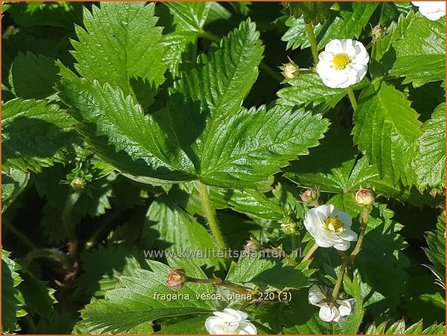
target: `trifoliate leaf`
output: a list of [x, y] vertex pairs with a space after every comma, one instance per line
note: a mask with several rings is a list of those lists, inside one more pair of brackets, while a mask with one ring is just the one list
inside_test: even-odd
[[414, 150], [414, 143], [421, 133], [421, 123], [418, 119], [418, 114], [410, 107], [410, 103], [403, 93], [383, 81], [374, 81], [372, 85], [363, 91], [359, 99], [359, 105], [354, 115], [354, 141], [366, 155], [372, 163], [376, 163], [381, 176], [387, 175], [396, 183], [400, 178], [405, 185], [415, 184], [414, 172], [411, 168], [412, 154]]
[[58, 70], [53, 59], [47, 57], [39, 54], [35, 55], [28, 51], [26, 54], [20, 53], [15, 59], [11, 67], [10, 76], [11, 91], [18, 97], [29, 99], [44, 99], [55, 93], [54, 85], [58, 78]]
[[131, 98], [127, 96], [118, 88], [112, 88], [109, 84], [101, 85], [96, 81], [92, 83], [85, 80], [70, 80], [64, 79], [60, 88], [60, 94], [66, 103], [73, 107], [72, 113], [79, 122], [77, 126], [79, 131], [93, 148], [97, 155], [123, 172], [133, 176], [145, 178], [150, 182], [157, 183], [187, 180], [192, 180], [194, 175], [193, 166], [186, 155], [179, 149], [173, 139], [167, 137], [166, 133], [157, 123], [152, 116], [145, 116], [140, 106], [135, 104]]
[[[138, 96], [145, 88], [146, 94], [157, 87], [165, 81], [164, 74], [166, 67], [163, 61], [164, 49], [162, 42], [162, 27], [156, 27], [157, 19], [154, 15], [155, 4], [147, 4], [140, 2], [103, 2], [100, 8], [92, 5], [92, 11], [84, 10], [84, 23], [85, 29], [77, 26], [76, 31], [78, 41], [71, 41], [75, 49], [73, 56], [77, 59], [76, 69], [82, 77], [91, 80], [97, 80], [102, 83], [108, 82], [112, 86], [119, 86], [126, 95], [134, 93]], [[143, 87], [132, 87], [135, 81], [144, 83]]]
[[213, 256], [209, 254], [212, 251], [218, 251], [213, 238], [205, 227], [197, 222], [195, 218], [190, 215], [177, 204], [167, 197], [161, 197], [152, 202], [148, 210], [142, 234], [142, 238], [144, 246], [153, 249], [155, 253], [158, 250], [167, 250], [180, 256], [184, 253], [186, 258], [196, 258], [199, 265], [216, 266], [224, 260], [217, 255]]
[[422, 125], [422, 134], [416, 141], [416, 155], [414, 159], [414, 166], [416, 170], [416, 174], [418, 179], [418, 186], [424, 188], [428, 186], [433, 187], [440, 187], [445, 186], [445, 172], [446, 152], [445, 125], [446, 121], [445, 114], [446, 104], [442, 103], [434, 111], [431, 118]]
[[[141, 324], [165, 317], [204, 313], [211, 312], [216, 309], [213, 301], [200, 300], [200, 294], [210, 294], [214, 292], [212, 285], [187, 283], [177, 292], [167, 287], [165, 283], [170, 268], [163, 264], [151, 261], [150, 265], [153, 271], [136, 269], [132, 275], [120, 277], [120, 286], [106, 293], [106, 298], [94, 301], [85, 307], [81, 314], [83, 320], [81, 324], [85, 331], [91, 333], [119, 332], [124, 333]], [[205, 274], [200, 275], [193, 269], [184, 267], [186, 262], [185, 260], [182, 265], [187, 275], [204, 278]], [[169, 295], [177, 295], [177, 297], [169, 299]]]
[[3, 105], [2, 126], [2, 130], [3, 168], [8, 170], [9, 166], [25, 172], [39, 172], [41, 168], [51, 166], [56, 162], [63, 162], [65, 158], [64, 154], [77, 140], [77, 136], [73, 130], [74, 120], [67, 115], [59, 106], [42, 101], [13, 99]]
[[419, 13], [416, 13], [414, 18], [408, 25], [403, 34], [403, 37], [392, 44], [396, 55], [396, 60], [391, 70], [390, 74], [394, 76], [405, 77], [403, 83], [412, 83], [414, 87], [418, 87], [428, 82], [445, 80], [445, 20], [432, 21], [428, 20]]

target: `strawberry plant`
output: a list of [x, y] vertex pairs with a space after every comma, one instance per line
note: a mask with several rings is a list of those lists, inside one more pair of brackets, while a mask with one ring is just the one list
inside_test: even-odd
[[3, 3], [2, 128], [2, 332], [26, 334], [116, 333], [150, 334], [445, 334], [445, 2], [426, 2], [101, 2], [97, 3], [59, 2]]

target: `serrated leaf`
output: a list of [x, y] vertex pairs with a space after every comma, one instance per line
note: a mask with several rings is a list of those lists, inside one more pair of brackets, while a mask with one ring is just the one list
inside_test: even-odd
[[118, 88], [112, 88], [109, 84], [101, 85], [97, 81], [90, 83], [84, 79], [78, 80], [65, 80], [61, 82], [60, 94], [64, 101], [75, 109], [71, 113], [80, 122], [77, 126], [79, 132], [83, 135], [85, 140], [92, 146], [97, 155], [120, 170], [133, 176], [145, 178], [152, 182], [157, 183], [187, 180], [192, 180], [194, 176], [193, 165], [186, 156], [167, 135], [152, 116], [145, 116], [140, 106], [135, 104], [131, 98], [127, 96]]
[[282, 88], [277, 94], [279, 98], [277, 102], [280, 105], [301, 107], [309, 105], [313, 107], [321, 105], [321, 111], [324, 112], [335, 106], [347, 93], [347, 89], [332, 89], [323, 84], [318, 74], [299, 74], [297, 78], [287, 81], [290, 86]]
[[226, 280], [241, 283], [248, 282], [255, 277], [261, 273], [269, 269], [274, 266], [274, 261], [257, 257], [240, 257], [237, 263], [232, 263], [232, 264], [227, 274]]
[[230, 115], [239, 111], [243, 100], [247, 95], [255, 81], [258, 74], [258, 66], [261, 60], [263, 49], [255, 24], [248, 21], [241, 23], [238, 29], [234, 30], [221, 40], [219, 48], [210, 54], [207, 63], [203, 65], [198, 65], [193, 69], [182, 75], [182, 79], [175, 84], [175, 93], [180, 93], [190, 102], [198, 102], [202, 111], [195, 111], [197, 114], [204, 113], [213, 117], [217, 117], [223, 115]]
[[77, 137], [73, 129], [74, 120], [65, 114], [65, 112], [56, 105], [48, 103], [44, 101], [13, 99], [3, 105], [2, 126], [2, 154], [3, 168], [7, 169], [11, 167], [26, 172], [39, 172], [42, 167], [47, 167], [52, 165], [56, 162], [63, 162], [65, 158], [64, 154], [67, 150], [67, 148], [77, 141]]
[[298, 19], [301, 15], [306, 23], [312, 22], [313, 24], [322, 23], [329, 18], [331, 13], [330, 9], [333, 4], [329, 2], [325, 3], [311, 2], [303, 2], [299, 3], [295, 2], [284, 2], [285, 9], [284, 11], [289, 13]]
[[[161, 197], [152, 202], [147, 212], [142, 234], [142, 239], [144, 246], [150, 247], [154, 250], [168, 250], [181, 256], [185, 252], [185, 257], [190, 258], [197, 257], [197, 263], [201, 265], [205, 264], [209, 266], [217, 266], [224, 260], [216, 255], [215, 257], [211, 256], [209, 252], [217, 250], [214, 240], [206, 228], [197, 222], [195, 218], [190, 215], [168, 197]], [[198, 253], [202, 254], [201, 258]]]
[[2, 171], [2, 208], [1, 213], [5, 212], [6, 210], [26, 187], [30, 176], [30, 174], [21, 171], [10, 167], [9, 171]]
[[[342, 10], [338, 13], [334, 13], [331, 18], [324, 23], [316, 25], [314, 29], [318, 45], [318, 49], [322, 49], [331, 39], [354, 38], [358, 38], [362, 32], [368, 25], [370, 19], [379, 3], [356, 2], [348, 3], [342, 5]], [[287, 42], [287, 48], [297, 49], [298, 47], [305, 48], [310, 47], [303, 18], [289, 20], [288, 23], [291, 28], [284, 34], [281, 40]]]
[[[369, 309], [376, 314], [381, 314], [384, 310], [384, 306], [393, 311], [398, 305], [401, 299], [399, 294], [404, 291], [405, 281], [408, 277], [405, 268], [409, 266], [409, 260], [402, 251], [407, 245], [403, 237], [398, 233], [403, 226], [392, 219], [394, 212], [382, 205], [373, 208], [369, 217], [364, 242], [361, 251], [355, 260], [355, 265], [358, 269], [363, 281], [376, 291], [383, 295], [385, 299], [378, 302], [370, 306]], [[388, 272], [382, 272], [385, 268]], [[393, 278], [393, 282], [388, 280]]]
[[439, 216], [438, 219], [435, 230], [427, 232], [426, 237], [428, 248], [423, 248], [426, 254], [431, 263], [428, 267], [430, 268], [436, 277], [436, 283], [444, 288], [445, 288], [446, 259], [445, 258], [445, 228], [446, 230], [445, 221], [445, 212]]
[[[84, 10], [84, 23], [85, 29], [77, 26], [76, 33], [79, 41], [71, 41], [75, 50], [72, 55], [77, 59], [76, 69], [80, 75], [90, 80], [97, 80], [102, 83], [108, 82], [112, 86], [119, 86], [123, 91], [125, 95], [132, 94], [138, 95], [143, 91], [155, 90], [165, 80], [164, 75], [167, 66], [163, 63], [164, 49], [162, 42], [162, 27], [156, 27], [157, 19], [154, 15], [155, 4], [147, 4], [140, 2], [103, 2], [100, 8], [92, 5], [92, 11]], [[143, 87], [135, 87], [133, 80], [142, 81]]]
[[19, 289], [23, 296], [27, 311], [32, 314], [36, 314], [43, 317], [48, 318], [53, 314], [54, 310], [53, 305], [57, 302], [54, 295], [55, 291], [53, 288], [49, 287], [47, 282], [39, 280], [31, 274], [25, 273], [23, 276], [23, 282], [19, 285]]
[[424, 329], [422, 320], [417, 322], [407, 328], [404, 319], [391, 324], [384, 322], [377, 326], [373, 324], [369, 326], [366, 332], [367, 335], [392, 334], [404, 334], [419, 335], [424, 334], [433, 335], [437, 334], [441, 335], [445, 334], [445, 326], [442, 324], [434, 324]]
[[[121, 276], [120, 281], [120, 287], [106, 293], [106, 299], [97, 300], [86, 306], [81, 315], [83, 320], [82, 325], [85, 331], [91, 333], [100, 333], [111, 332], [115, 333], [126, 332], [143, 323], [164, 317], [177, 316], [210, 312], [215, 310], [214, 302], [197, 299], [196, 294], [210, 294], [214, 291], [211, 285], [187, 283], [177, 292], [166, 287], [166, 278], [171, 268], [161, 263], [151, 262], [150, 265], [153, 271], [138, 269], [130, 276]], [[176, 299], [163, 299], [155, 294], [163, 295], [184, 294]], [[196, 276], [188, 271], [191, 270], [185, 268], [186, 274]]]
[[11, 91], [18, 97], [29, 99], [44, 99], [55, 93], [54, 85], [58, 78], [58, 70], [53, 59], [47, 57], [39, 54], [36, 55], [28, 51], [26, 54], [21, 53], [17, 56], [12, 64], [10, 72], [10, 77]]
[[207, 129], [208, 134], [202, 154], [202, 162], [200, 178], [206, 184], [236, 188], [243, 187], [256, 187], [255, 182], [266, 180], [268, 176], [278, 172], [280, 168], [285, 166], [298, 155], [308, 154], [308, 147], [314, 147], [327, 129], [328, 122], [319, 115], [313, 115], [307, 112], [298, 111], [293, 112], [288, 108], [277, 106], [269, 110], [264, 107], [257, 109], [243, 110], [232, 116], [224, 116], [213, 122]]
[[161, 329], [157, 334], [170, 334], [168, 335], [177, 334], [190, 334], [199, 335], [208, 333], [205, 327], [205, 322], [208, 316], [199, 316], [197, 317], [189, 318], [176, 323], [170, 324], [162, 324]]
[[202, 29], [206, 21], [211, 5], [211, 3], [201, 2], [168, 2], [164, 3], [170, 10], [174, 16], [175, 20], [179, 26], [180, 30], [185, 31], [189, 31], [199, 33]]
[[445, 80], [445, 20], [432, 21], [425, 18], [420, 13], [414, 14], [414, 19], [409, 23], [404, 32], [403, 37], [392, 44], [396, 54], [396, 60], [390, 72], [394, 76], [405, 77], [403, 83], [412, 83], [415, 88], [424, 84], [433, 81]]
[[18, 291], [17, 286], [23, 281], [17, 271], [21, 268], [16, 262], [9, 258], [9, 252], [2, 250], [2, 318], [2, 333], [11, 333], [20, 329], [17, 323], [17, 317], [20, 315], [19, 310], [23, 303], [20, 292]]
[[354, 141], [366, 155], [372, 163], [376, 163], [381, 176], [387, 175], [396, 183], [400, 178], [405, 185], [410, 185], [414, 183], [414, 173], [410, 166], [412, 158], [410, 154], [414, 151], [414, 143], [421, 133], [421, 123], [418, 119], [418, 114], [410, 106], [410, 102], [406, 99], [405, 95], [390, 85], [380, 81], [376, 81], [369, 87], [363, 91], [359, 99], [359, 105], [354, 115]]
[[414, 159], [414, 166], [416, 170], [416, 174], [418, 179], [418, 185], [423, 188], [428, 186], [433, 187], [440, 187], [445, 186], [445, 175], [446, 149], [445, 126], [446, 122], [445, 113], [446, 107], [445, 103], [441, 103], [434, 111], [431, 119], [430, 119], [422, 125], [422, 134], [416, 141], [416, 155]]

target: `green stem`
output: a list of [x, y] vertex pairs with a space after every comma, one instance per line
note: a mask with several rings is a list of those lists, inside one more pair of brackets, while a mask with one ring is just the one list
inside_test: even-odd
[[253, 295], [254, 294], [253, 290], [252, 290], [248, 288], [234, 283], [223, 280], [217, 277], [209, 279], [200, 279], [196, 278], [186, 277], [186, 281], [188, 282], [197, 283], [201, 283], [212, 284], [212, 285], [224, 287], [236, 293], [241, 294], [249, 294]]
[[[280, 82], [284, 81], [283, 80], [283, 77], [276, 71], [271, 67], [265, 63], [261, 61], [259, 67], [267, 74], [274, 79]], [[201, 31], [198, 36], [202, 38], [204, 38], [214, 42], [219, 43], [221, 39], [217, 36], [213, 34], [206, 31]]]
[[369, 218], [370, 209], [368, 207], [364, 207], [362, 211], [361, 219], [361, 223], [359, 236], [355, 247], [350, 256], [350, 260], [351, 264], [353, 262], [355, 258], [361, 250], [366, 230], [367, 223]]
[[314, 28], [312, 22], [310, 22], [305, 24], [306, 29], [310, 44], [313, 58], [315, 66], [318, 62], [318, 51], [316, 39], [314, 32]]
[[344, 258], [344, 259], [339, 271], [335, 286], [332, 292], [332, 297], [335, 301], [338, 297], [338, 296], [341, 286], [345, 270], [347, 266], [349, 259], [349, 257]]
[[313, 254], [318, 248], [319, 247], [318, 244], [315, 243], [310, 249], [306, 255], [304, 257], [301, 262], [308, 261], [306, 260], [310, 259]]
[[347, 89], [348, 94], [352, 107], [355, 113], [355, 110], [356, 112], [358, 106], [356, 98], [353, 90], [351, 86]]
[[218, 222], [211, 204], [209, 198], [207, 187], [198, 180], [196, 183], [201, 199], [204, 211], [211, 231], [219, 248], [226, 250], [226, 245], [220, 230]]

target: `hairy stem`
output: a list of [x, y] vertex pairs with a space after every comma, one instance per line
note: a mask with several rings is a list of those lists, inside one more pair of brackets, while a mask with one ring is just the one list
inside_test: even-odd
[[306, 29], [310, 44], [313, 58], [315, 66], [318, 62], [318, 52], [316, 39], [312, 22], [310, 22], [305, 24]]
[[213, 236], [214, 236], [216, 243], [220, 249], [226, 249], [226, 245], [223, 237], [221, 233], [217, 219], [215, 215], [215, 212], [210, 202], [207, 187], [199, 181], [197, 181], [196, 184], [199, 192], [206, 218]]
[[352, 88], [352, 86], [349, 86], [347, 90], [350, 102], [351, 102], [351, 105], [354, 111], [356, 111], [358, 106], [356, 98], [354, 92]]
[[332, 298], [336, 300], [338, 297], [338, 296], [341, 286], [342, 283], [345, 270], [349, 261], [349, 257], [345, 257], [339, 271], [336, 282], [335, 286], [332, 292]]
[[310, 249], [306, 255], [304, 257], [301, 262], [308, 261], [306, 260], [310, 259], [313, 254], [318, 248], [319, 247], [318, 244], [315, 243]]
[[[7, 229], [21, 240], [32, 250], [38, 249], [38, 248], [34, 242], [32, 242], [30, 238], [29, 238], [22, 232], [18, 229], [12, 225], [8, 223], [9, 224], [6, 224]], [[6, 221], [3, 223], [7, 223]]]

